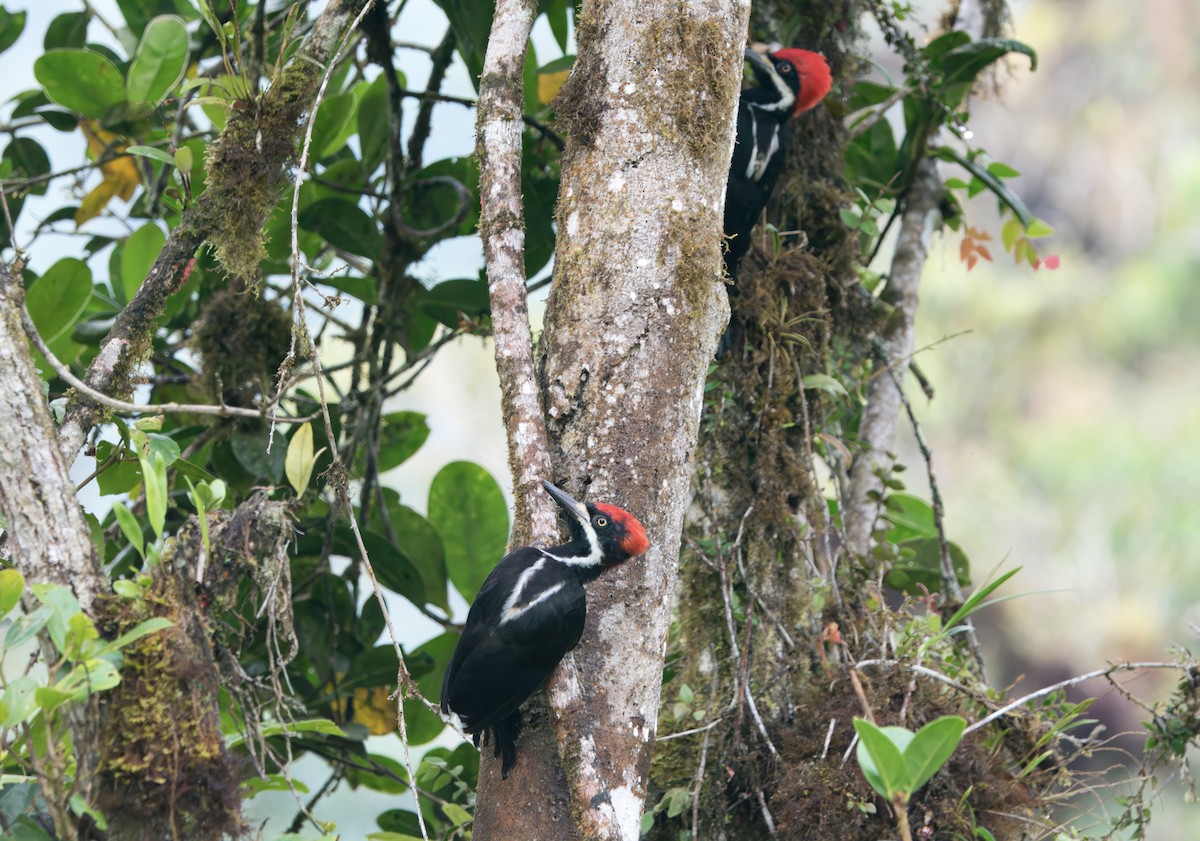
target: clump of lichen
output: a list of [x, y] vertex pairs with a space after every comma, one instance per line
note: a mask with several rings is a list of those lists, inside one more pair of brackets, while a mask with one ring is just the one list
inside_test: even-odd
[[192, 344], [199, 357], [203, 384], [208, 394], [219, 398], [229, 405], [248, 406], [259, 395], [269, 393], [279, 366], [289, 349], [291, 340], [291, 320], [287, 312], [277, 304], [254, 294], [229, 288], [218, 291], [206, 303], [193, 329]]

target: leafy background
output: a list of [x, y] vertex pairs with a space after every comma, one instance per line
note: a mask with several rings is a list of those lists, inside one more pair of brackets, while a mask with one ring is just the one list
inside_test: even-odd
[[[967, 272], [955, 234], [937, 241], [923, 281], [918, 346], [935, 345], [918, 357], [938, 396], [921, 409], [947, 504], [948, 528], [974, 562], [977, 576], [995, 565], [1025, 565], [1010, 590], [1036, 591], [993, 610], [994, 633], [985, 632], [995, 680], [1027, 689], [1119, 659], [1159, 659], [1172, 641], [1195, 648], [1200, 609], [1200, 535], [1195, 507], [1200, 491], [1200, 332], [1200, 291], [1195, 282], [1200, 255], [1200, 64], [1200, 25], [1186, 0], [1131, 4], [1114, 0], [1014, 2], [1015, 32], [1039, 51], [1040, 70], [1002, 78], [1003, 97], [976, 106], [971, 127], [992, 153], [1022, 173], [1013, 184], [1037, 215], [1056, 226], [1061, 269], [1034, 273], [1001, 254]], [[475, 461], [506, 485], [507, 473], [490, 345], [470, 336], [444, 349], [412, 389], [393, 399], [386, 410], [425, 413], [430, 432], [423, 446], [385, 479], [407, 505], [425, 515], [434, 477], [450, 461]], [[342, 784], [321, 809], [350, 838], [376, 830], [375, 814], [403, 802], [402, 795]], [[10, 91], [36, 86], [30, 71], [56, 4], [29, 4], [25, 36], [0, 58], [0, 74]], [[428, 281], [474, 276], [482, 263], [476, 239], [460, 237], [436, 245], [418, 270]], [[469, 109], [443, 105], [436, 112], [429, 161], [471, 153], [473, 116]], [[432, 2], [411, 0], [401, 20], [410, 39], [433, 44], [444, 29], [444, 15]], [[80, 237], [44, 234], [33, 254], [35, 271], [44, 272], [61, 256], [80, 253]], [[1152, 823], [1150, 836], [1161, 841], [1194, 837], [1195, 806], [1180, 807], [1181, 814]], [[441, 634], [440, 627], [411, 610], [403, 610], [400, 639], [409, 650]], [[295, 804], [287, 793], [268, 793], [253, 800], [252, 815], [291, 817]], [[78, 158], [78, 140], [46, 130], [40, 137], [57, 164]], [[999, 220], [982, 198], [966, 208], [972, 226], [998, 234]], [[456, 58], [445, 93], [472, 96], [468, 69]], [[400, 52], [398, 59], [413, 88], [421, 86], [429, 62]], [[1135, 729], [1135, 718], [1101, 687], [1084, 688], [1103, 693], [1115, 726]], [[319, 786], [322, 764], [309, 755], [297, 767], [300, 778]], [[54, 195], [29, 198], [24, 213], [50, 212], [61, 203]], [[536, 41], [545, 56], [558, 55], [544, 19]], [[371, 751], [396, 755], [394, 737], [371, 737]], [[450, 587], [449, 604], [460, 618], [466, 602]], [[921, 462], [910, 442], [901, 459], [913, 467]], [[88, 507], [103, 517], [107, 505], [92, 493]], [[113, 3], [96, 2], [99, 11], [115, 16]], [[81, 480], [95, 465], [80, 463], [75, 470]], [[1158, 678], [1149, 676], [1138, 687], [1145, 693]]]

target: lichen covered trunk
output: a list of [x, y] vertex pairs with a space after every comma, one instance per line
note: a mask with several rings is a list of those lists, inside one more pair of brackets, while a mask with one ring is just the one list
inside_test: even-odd
[[562, 166], [555, 278], [538, 355], [543, 402], [554, 455], [555, 481], [581, 498], [626, 506], [645, 524], [653, 545], [647, 554], [589, 584], [589, 613], [582, 643], [551, 681], [548, 715], [533, 709], [521, 740], [517, 768], [502, 782], [492, 761], [484, 762], [475, 838], [637, 838], [654, 739], [663, 663], [684, 513], [689, 503], [690, 464], [699, 423], [705, 375], [727, 314], [720, 255], [721, 218], [748, 5], [738, 0], [648, 5], [630, 0], [603, 0], [584, 5], [578, 24], [579, 58], [555, 108], [571, 135]]

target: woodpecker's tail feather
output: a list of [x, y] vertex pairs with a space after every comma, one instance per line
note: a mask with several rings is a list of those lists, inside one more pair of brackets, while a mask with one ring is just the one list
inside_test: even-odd
[[495, 740], [493, 756], [502, 758], [502, 779], [507, 778], [508, 773], [515, 764], [516, 758], [516, 742], [521, 726], [521, 717], [518, 711], [495, 724], [492, 729]]

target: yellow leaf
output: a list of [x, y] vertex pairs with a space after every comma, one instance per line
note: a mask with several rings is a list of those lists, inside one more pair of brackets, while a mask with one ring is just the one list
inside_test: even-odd
[[543, 104], [549, 104], [564, 83], [570, 71], [569, 68], [556, 72], [538, 74], [537, 90], [539, 101]]
[[[122, 157], [99, 165], [103, 181], [83, 199], [75, 217], [77, 227], [100, 214], [115, 195], [126, 201], [130, 200], [140, 182], [140, 172], [132, 157]], [[102, 128], [97, 122], [86, 120], [81, 123], [81, 129], [87, 139], [89, 153], [93, 159], [98, 159], [107, 154], [124, 151], [127, 145], [121, 137]]]
[[353, 721], [366, 727], [372, 735], [386, 735], [394, 732], [397, 727], [397, 710], [395, 702], [388, 699], [392, 691], [387, 687], [376, 687], [371, 689], [359, 688], [354, 689]]

